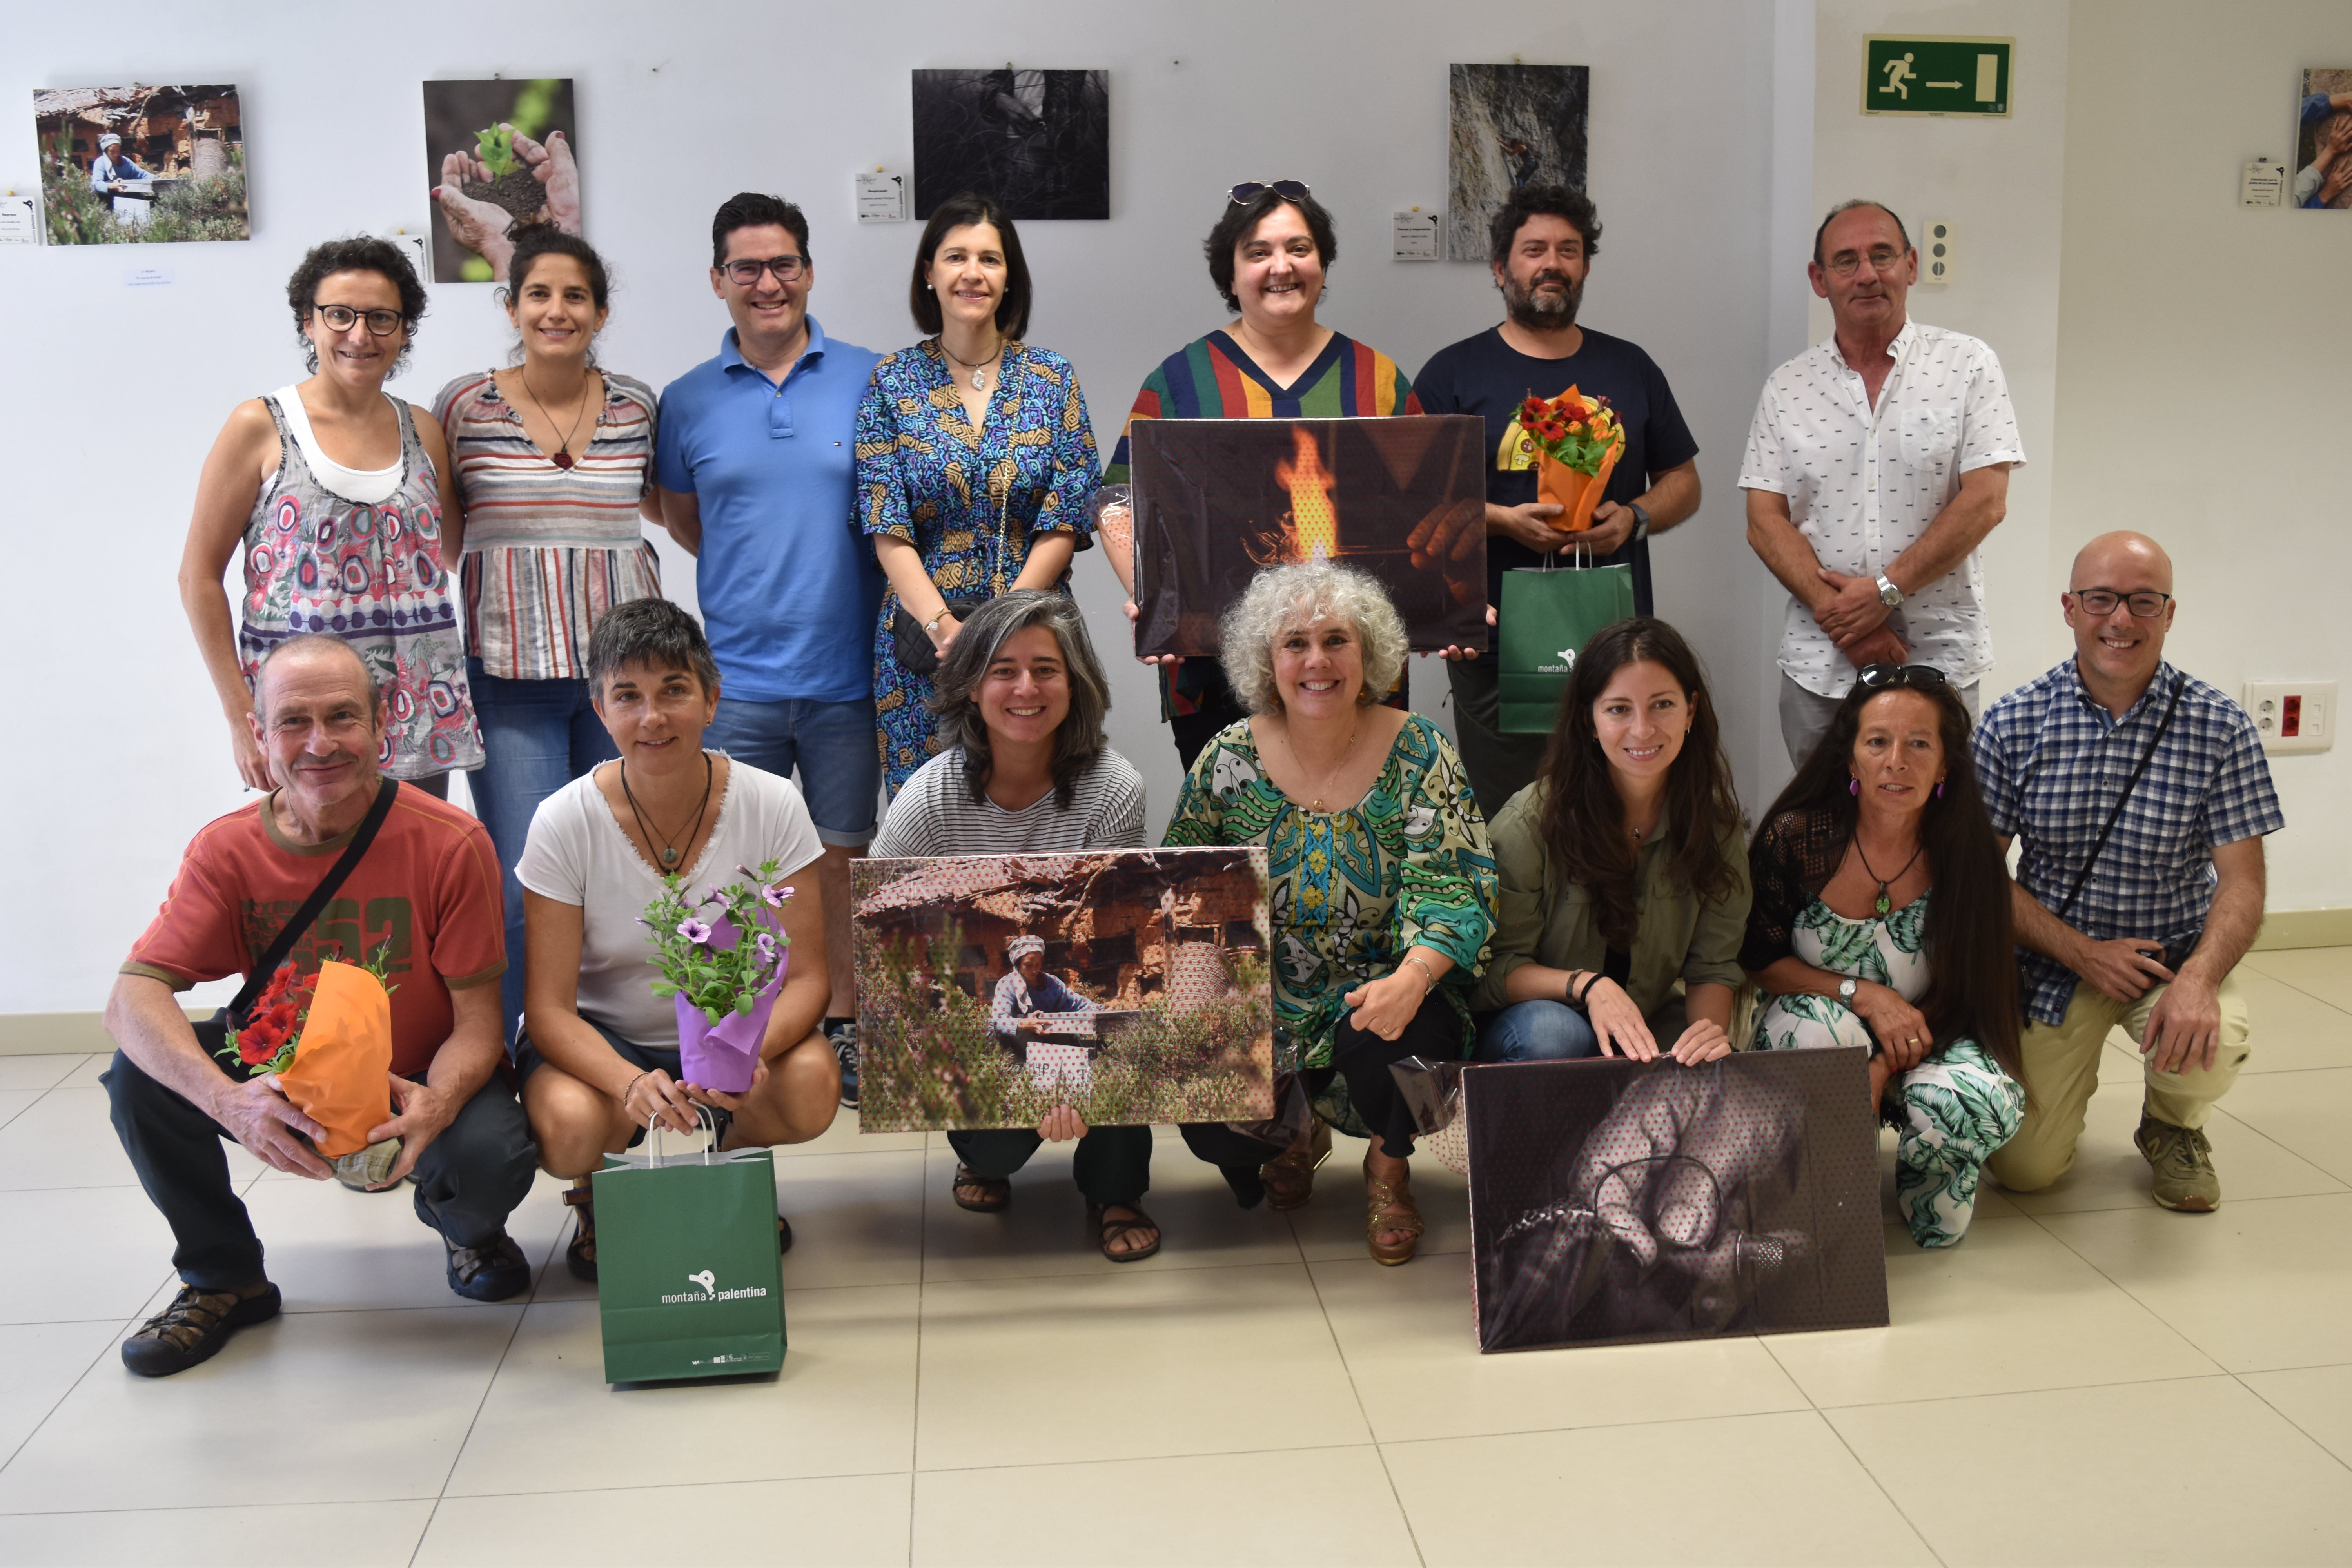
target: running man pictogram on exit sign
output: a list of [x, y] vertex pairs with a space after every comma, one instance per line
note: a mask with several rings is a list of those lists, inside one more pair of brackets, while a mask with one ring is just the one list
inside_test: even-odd
[[2013, 37], [1938, 37], [1907, 38], [1874, 35], [1867, 37], [1861, 106], [1864, 114], [1979, 116], [2007, 117], [2011, 111]]

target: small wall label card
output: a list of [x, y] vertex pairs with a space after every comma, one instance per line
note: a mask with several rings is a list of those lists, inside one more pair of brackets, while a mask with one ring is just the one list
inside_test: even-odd
[[2007, 37], [1933, 37], [1914, 38], [1873, 35], [1866, 37], [1861, 107], [1865, 115], [2008, 117], [2011, 112], [2014, 38]]
[[855, 176], [856, 220], [860, 223], [899, 223], [908, 220], [906, 184], [903, 175], [878, 170], [872, 173], [859, 172]]
[[0, 197], [0, 244], [37, 245], [42, 239], [35, 197], [11, 194]]
[[1440, 222], [1438, 213], [1415, 210], [1394, 212], [1392, 218], [1392, 259], [1400, 261], [1434, 261], [1439, 259]]

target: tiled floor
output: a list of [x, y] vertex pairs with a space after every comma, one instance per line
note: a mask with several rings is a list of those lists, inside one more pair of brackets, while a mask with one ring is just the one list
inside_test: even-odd
[[1236, 1212], [1213, 1173], [1163, 1139], [1150, 1205], [1169, 1234], [1160, 1258], [1116, 1268], [1085, 1247], [1066, 1155], [1041, 1154], [1003, 1217], [966, 1215], [946, 1198], [951, 1159], [938, 1138], [856, 1135], [853, 1118], [779, 1162], [781, 1195], [800, 1238], [785, 1264], [791, 1351], [776, 1381], [614, 1391], [601, 1382], [594, 1295], [562, 1270], [556, 1185], [543, 1180], [513, 1228], [542, 1269], [532, 1296], [496, 1307], [460, 1302], [443, 1289], [438, 1246], [398, 1196], [367, 1196], [270, 1175], [232, 1152], [289, 1309], [201, 1368], [162, 1383], [130, 1378], [113, 1347], [167, 1296], [169, 1239], [119, 1154], [91, 1058], [0, 1059], [0, 1563], [2352, 1563], [2352, 949], [2253, 954], [2247, 966], [2257, 1052], [2210, 1131], [2229, 1201], [2211, 1217], [2158, 1211], [2127, 1137], [2137, 1115], [2136, 1058], [2111, 1044], [2079, 1169], [2045, 1194], [1988, 1197], [1964, 1247], [1927, 1256], [1889, 1223], [1890, 1329], [1480, 1358], [1472, 1346], [1462, 1184], [1431, 1166], [1416, 1177], [1432, 1231], [1422, 1259], [1398, 1270], [1368, 1262], [1341, 1145], [1311, 1206], [1289, 1217]]

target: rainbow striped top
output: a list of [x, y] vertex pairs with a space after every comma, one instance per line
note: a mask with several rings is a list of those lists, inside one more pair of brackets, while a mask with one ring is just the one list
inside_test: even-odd
[[[1102, 479], [1106, 485], [1129, 482], [1129, 435], [1136, 421], [1155, 418], [1363, 417], [1421, 414], [1424, 411], [1395, 361], [1337, 331], [1297, 380], [1286, 388], [1276, 384], [1223, 330], [1212, 331], [1167, 358], [1143, 383]], [[1195, 713], [1212, 693], [1224, 689], [1222, 668], [1215, 659], [1190, 658], [1179, 667], [1162, 669], [1162, 718]]]

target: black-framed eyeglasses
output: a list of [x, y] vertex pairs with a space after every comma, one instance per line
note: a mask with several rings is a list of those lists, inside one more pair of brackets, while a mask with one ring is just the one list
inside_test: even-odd
[[[1905, 250], [1883, 245], [1869, 249], [1865, 256], [1874, 271], [1883, 272], [1891, 268], [1907, 254]], [[1826, 271], [1842, 278], [1849, 277], [1857, 271], [1864, 255], [1845, 251], [1832, 257], [1823, 264]]]
[[330, 330], [338, 332], [345, 331], [363, 318], [371, 334], [378, 338], [392, 335], [404, 325], [405, 318], [400, 310], [390, 309], [378, 309], [362, 311], [348, 306], [318, 304], [314, 302], [314, 310], [324, 321]]
[[1935, 690], [1946, 688], [1949, 684], [1946, 676], [1937, 667], [1921, 664], [1897, 666], [1890, 663], [1875, 663], [1861, 668], [1856, 674], [1858, 682], [1865, 690], [1875, 691], [1903, 688], [1923, 690]]
[[2080, 607], [2092, 616], [2103, 617], [2111, 615], [2119, 604], [2126, 605], [2134, 619], [2149, 620], [2160, 617], [2172, 599], [2170, 595], [2150, 590], [2125, 592], [2104, 586], [2069, 591]]
[[780, 281], [789, 283], [801, 278], [806, 270], [806, 258], [799, 254], [769, 258], [765, 259], [747, 258], [730, 260], [723, 268], [727, 276], [739, 286], [746, 288], [756, 287], [764, 272], [772, 270]]
[[1288, 200], [1296, 201], [1310, 198], [1311, 189], [1306, 183], [1288, 179], [1280, 179], [1268, 182], [1248, 181], [1234, 184], [1228, 191], [1230, 204], [1244, 205], [1268, 191]]

